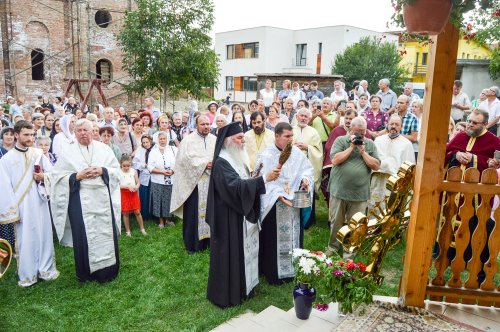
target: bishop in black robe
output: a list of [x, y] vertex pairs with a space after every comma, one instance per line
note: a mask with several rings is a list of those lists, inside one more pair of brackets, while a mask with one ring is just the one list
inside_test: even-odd
[[[236, 122], [219, 129], [208, 195], [207, 218], [211, 230], [210, 247], [210, 264], [207, 297], [211, 302], [220, 307], [226, 307], [240, 304], [248, 296], [258, 282], [258, 223], [260, 212], [260, 195], [265, 193], [265, 179], [261, 176], [250, 178], [248, 168], [245, 163], [238, 160], [222, 147], [225, 138], [239, 134], [240, 141], [244, 142], [241, 128]], [[275, 170], [275, 177], [266, 174], [266, 178], [273, 181], [279, 175], [279, 171]]]

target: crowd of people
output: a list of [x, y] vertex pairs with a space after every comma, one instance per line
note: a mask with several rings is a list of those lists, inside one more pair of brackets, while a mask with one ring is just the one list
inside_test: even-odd
[[[145, 220], [156, 220], [159, 228], [176, 226], [177, 217], [182, 219], [183, 239], [187, 252], [192, 253], [210, 248], [208, 299], [221, 307], [235, 305], [251, 294], [261, 275], [271, 284], [279, 284], [294, 277], [291, 253], [294, 248], [302, 247], [304, 231], [316, 223], [315, 202], [323, 197], [329, 209], [328, 221], [331, 231], [327, 254], [343, 253], [335, 234], [356, 212], [373, 213], [374, 207], [382, 204], [387, 194], [386, 181], [404, 161], [417, 162], [424, 102], [408, 82], [399, 96], [392, 90], [388, 79], [380, 79], [378, 92], [370, 94], [367, 80], [356, 82], [348, 92], [343, 81], [335, 81], [332, 95], [324, 97], [316, 81], [302, 84], [285, 80], [280, 91], [275, 90], [270, 79], [249, 104], [232, 103], [228, 105], [210, 102], [205, 110], [199, 110], [197, 101], [192, 100], [186, 112], [160, 113], [150, 96], [144, 100], [144, 108], [129, 112], [99, 105], [82, 109], [78, 100], [72, 97], [50, 99], [40, 96], [36, 105], [26, 106], [22, 98], [9, 97], [0, 112], [1, 125], [0, 148], [0, 184], [7, 192], [0, 197], [0, 237], [7, 239], [17, 251], [19, 286], [31, 286], [39, 279], [57, 279], [52, 234], [53, 226], [61, 244], [74, 247], [76, 274], [80, 281], [106, 281], [115, 278], [119, 270], [118, 240], [123, 222], [126, 237], [132, 236], [130, 214], [135, 216], [141, 236], [146, 236]], [[471, 102], [464, 92], [460, 80], [454, 83], [446, 160], [447, 166], [476, 167], [480, 170], [500, 166], [499, 152], [500, 89], [494, 86], [483, 90], [479, 98]], [[310, 206], [299, 208], [293, 203], [298, 191], [309, 193]]]

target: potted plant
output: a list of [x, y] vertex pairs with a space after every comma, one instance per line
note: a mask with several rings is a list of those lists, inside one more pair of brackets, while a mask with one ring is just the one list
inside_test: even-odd
[[[352, 260], [340, 260], [331, 264], [323, 265], [322, 275], [320, 284], [321, 292], [319, 298], [322, 303], [337, 302], [339, 307], [339, 314], [352, 313], [354, 307], [363, 303], [366, 304], [373, 302], [373, 295], [377, 288], [376, 283], [371, 276], [366, 274], [366, 267], [362, 262], [356, 263]], [[326, 310], [328, 307], [324, 303], [316, 306], [317, 310]]]
[[496, 17], [493, 15], [499, 8], [499, 3], [495, 0], [390, 0], [395, 11], [392, 17], [392, 21], [398, 26], [402, 28], [406, 28], [409, 34], [430, 35], [439, 34], [444, 28], [449, 19], [459, 29], [466, 30], [468, 23], [464, 18], [464, 14], [479, 20], [485, 17]]
[[294, 268], [296, 273], [295, 278], [296, 284], [293, 291], [294, 301], [294, 305], [297, 318], [304, 320], [309, 318], [313, 304], [316, 299], [316, 289], [312, 286], [319, 283], [322, 275], [322, 271], [328, 264], [332, 264], [331, 260], [327, 258], [325, 254], [321, 252], [312, 252], [306, 249], [294, 249], [292, 255]]

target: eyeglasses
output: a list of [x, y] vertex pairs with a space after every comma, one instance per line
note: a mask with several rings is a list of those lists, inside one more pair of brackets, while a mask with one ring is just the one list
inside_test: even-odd
[[481, 122], [477, 122], [472, 120], [468, 120], [467, 123], [474, 125], [482, 125], [485, 123]]

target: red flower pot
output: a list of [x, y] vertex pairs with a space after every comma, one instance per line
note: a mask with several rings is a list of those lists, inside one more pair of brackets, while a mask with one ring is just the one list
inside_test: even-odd
[[452, 4], [451, 0], [417, 0], [411, 5], [404, 5], [403, 10], [403, 18], [408, 31], [410, 33], [426, 35], [436, 35], [442, 32], [451, 14]]

